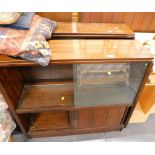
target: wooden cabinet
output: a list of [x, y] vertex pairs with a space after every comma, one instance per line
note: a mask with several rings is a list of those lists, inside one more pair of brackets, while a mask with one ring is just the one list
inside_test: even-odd
[[4, 96], [14, 118], [24, 134], [31, 137], [38, 137], [88, 133], [120, 130], [126, 127], [134, 109], [141, 91], [147, 79], [152, 67], [152, 62], [153, 58], [148, 48], [145, 48], [141, 43], [134, 40], [99, 40], [95, 39], [91, 40], [53, 40], [49, 41], [50, 46], [52, 49], [52, 58], [50, 63], [48, 66], [44, 67], [39, 66], [35, 63], [4, 56], [0, 56], [0, 89]]

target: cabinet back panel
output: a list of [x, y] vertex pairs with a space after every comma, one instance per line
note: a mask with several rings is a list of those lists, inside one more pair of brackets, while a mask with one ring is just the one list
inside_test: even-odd
[[23, 77], [24, 81], [27, 83], [36, 82], [34, 81], [51, 80], [56, 80], [73, 79], [73, 70], [72, 65], [50, 65], [46, 67], [37, 66], [29, 67], [21, 67], [21, 68], [19, 67], [20, 72]]

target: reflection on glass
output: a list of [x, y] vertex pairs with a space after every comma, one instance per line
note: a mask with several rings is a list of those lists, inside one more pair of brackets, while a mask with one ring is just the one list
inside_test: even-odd
[[99, 64], [78, 64], [74, 65], [73, 69], [74, 71], [74, 105], [77, 106], [87, 106], [104, 105], [125, 104], [132, 104], [134, 100], [142, 80], [146, 70], [147, 63], [141, 62], [139, 63], [131, 63]]

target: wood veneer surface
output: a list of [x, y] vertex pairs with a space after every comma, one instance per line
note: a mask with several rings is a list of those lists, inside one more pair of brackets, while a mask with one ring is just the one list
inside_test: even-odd
[[44, 112], [46, 113], [42, 113], [35, 115], [37, 116], [34, 116], [30, 129], [30, 131], [45, 130], [52, 130], [65, 129], [70, 127], [69, 120], [69, 116], [68, 112]]
[[80, 61], [89, 60], [90, 62], [94, 60], [123, 60], [146, 59], [152, 59], [152, 55], [149, 48], [142, 45], [139, 41], [133, 40], [50, 40], [49, 42], [50, 46], [53, 51], [53, 61], [75, 61], [73, 60]]
[[97, 36], [107, 37], [109, 36], [109, 38], [117, 37], [129, 38], [134, 38], [134, 33], [130, 27], [125, 24], [121, 24], [103, 23], [84, 23], [64, 22], [58, 22], [58, 26], [54, 33], [53, 32], [53, 37], [56, 37], [57, 35], [57, 38], [61, 36], [72, 36], [70, 37], [76, 36], [87, 37], [91, 35], [95, 37]]
[[61, 108], [71, 106], [73, 103], [73, 85], [72, 83], [68, 83], [66, 84], [57, 84], [39, 85], [26, 85], [22, 94], [17, 111], [19, 113], [26, 112], [30, 112], [47, 111], [51, 109], [51, 110], [55, 108]]
[[[49, 44], [52, 50], [51, 64], [70, 64], [79, 63], [108, 62], [119, 62], [136, 61], [134, 60], [143, 61], [150, 61], [154, 58], [149, 47], [144, 46], [141, 42], [134, 40], [97, 40], [95, 39], [91, 40], [87, 39], [85, 40], [51, 40], [50, 39]], [[0, 55], [0, 65], [1, 67], [8, 66], [25, 66], [38, 65], [38, 64], [24, 60], [18, 59], [13, 58], [2, 55]]]

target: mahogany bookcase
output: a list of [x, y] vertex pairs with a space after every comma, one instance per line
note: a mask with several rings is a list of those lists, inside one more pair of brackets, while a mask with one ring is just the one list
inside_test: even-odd
[[24, 134], [30, 137], [36, 137], [53, 136], [75, 134], [79, 134], [110, 131], [121, 130], [126, 127], [138, 100], [140, 93], [144, 86], [152, 67], [153, 58], [149, 49], [136, 40], [122, 40], [84, 39], [66, 40], [57, 39], [48, 41], [52, 50], [52, 57], [49, 65], [45, 67], [42, 67], [32, 62], [28, 62], [24, 60], [4, 56], [0, 55], [0, 89], [5, 98], [5, 99], [14, 118]]

